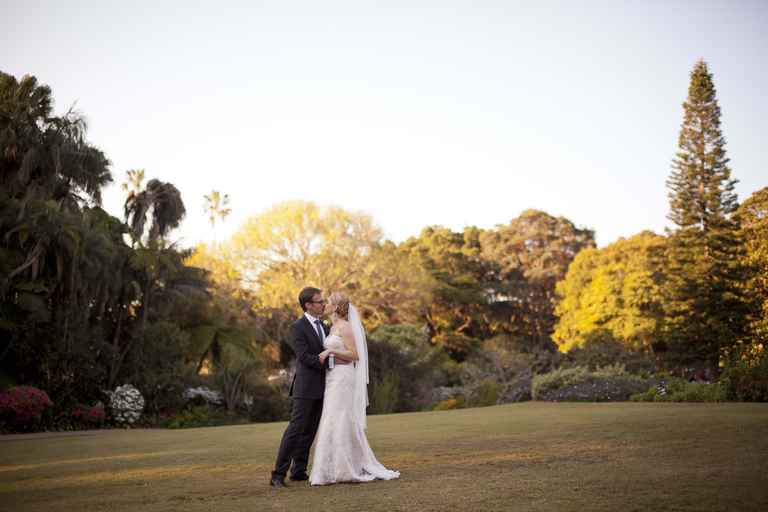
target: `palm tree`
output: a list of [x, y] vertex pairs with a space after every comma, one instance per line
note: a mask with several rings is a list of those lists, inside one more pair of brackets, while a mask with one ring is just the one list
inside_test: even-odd
[[151, 179], [144, 190], [129, 196], [126, 200], [124, 208], [125, 218], [132, 231], [134, 240], [140, 243], [144, 233], [147, 220], [151, 215], [151, 221], [147, 240], [149, 244], [165, 237], [169, 231], [179, 226], [186, 213], [180, 192], [173, 184], [155, 179]]
[[[165, 268], [163, 259], [170, 253], [176, 253], [173, 245], [165, 246], [165, 236], [173, 229], [178, 227], [186, 212], [179, 190], [173, 184], [155, 179], [151, 179], [145, 189], [135, 194], [131, 194], [126, 200], [124, 209], [126, 222], [131, 230], [134, 244], [139, 243], [133, 258], [132, 266], [143, 273], [141, 309], [141, 324], [143, 330], [146, 326], [147, 317], [152, 297]], [[150, 224], [145, 243], [142, 241], [148, 219]]]
[[126, 181], [122, 183], [121, 188], [128, 193], [129, 197], [140, 192], [145, 176], [145, 169], [131, 169], [126, 172]]
[[101, 204], [101, 188], [112, 181], [108, 159], [100, 150], [88, 144], [85, 139], [87, 125], [84, 118], [71, 109], [62, 116], [54, 116], [52, 111], [53, 99], [49, 86], [39, 85], [35, 77], [25, 75], [19, 82], [13, 76], [0, 72], [0, 189], [6, 191], [9, 197], [25, 200], [36, 199], [52, 199], [63, 205], [66, 210], [76, 210], [85, 203]]
[[216, 242], [215, 227], [216, 218], [219, 217], [222, 223], [231, 212], [231, 208], [228, 208], [230, 198], [228, 194], [221, 195], [219, 191], [214, 190], [209, 194], [204, 196], [205, 202], [204, 211], [208, 214], [211, 225], [214, 232], [214, 243]]

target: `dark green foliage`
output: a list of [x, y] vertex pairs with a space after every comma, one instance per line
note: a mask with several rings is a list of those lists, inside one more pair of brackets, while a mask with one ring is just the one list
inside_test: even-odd
[[400, 246], [433, 278], [430, 287], [433, 302], [426, 309], [423, 316], [431, 342], [442, 347], [457, 361], [462, 361], [482, 345], [482, 340], [497, 334], [509, 334], [524, 342], [523, 350], [555, 349], [551, 336], [554, 328], [555, 285], [565, 274], [571, 261], [583, 248], [594, 247], [594, 234], [591, 230], [578, 228], [566, 218], [552, 216], [537, 210], [527, 210], [508, 224], [489, 230], [468, 227], [462, 232], [455, 232], [440, 226], [425, 228], [417, 238], [409, 239]]
[[[0, 372], [14, 382], [35, 384], [48, 391], [54, 403], [53, 420], [69, 417], [81, 404], [94, 404], [105, 398], [101, 391], [130, 380], [140, 385], [148, 402], [149, 412], [156, 413], [168, 401], [175, 402], [184, 374], [179, 372], [184, 334], [170, 320], [178, 312], [179, 304], [207, 287], [204, 273], [183, 264], [186, 254], [159, 239], [179, 223], [184, 210], [179, 193], [171, 184], [160, 184], [164, 194], [154, 193], [152, 243], [133, 249], [122, 238], [130, 229], [125, 223], [100, 209], [101, 187], [112, 181], [108, 159], [85, 139], [86, 125], [82, 117], [71, 111], [62, 116], [54, 116], [51, 90], [30, 76], [19, 80], [0, 72], [0, 296]], [[76, 424], [62, 419], [57, 428]]]
[[431, 276], [432, 302], [423, 313], [423, 320], [427, 326], [429, 338], [433, 344], [442, 347], [457, 361], [461, 361], [489, 334], [488, 325], [484, 317], [484, 306], [487, 302], [486, 263], [480, 258], [479, 231], [475, 228], [467, 228], [463, 234], [439, 226], [424, 228], [418, 238], [410, 238], [401, 246]]
[[753, 346], [759, 346], [768, 347], [768, 187], [764, 187], [754, 193], [738, 207], [738, 218], [741, 225], [741, 233], [746, 249], [746, 263], [750, 271], [749, 278], [745, 284], [746, 294], [753, 298], [754, 308], [750, 316], [750, 341]]
[[629, 349], [623, 344], [615, 340], [609, 331], [593, 331], [591, 338], [582, 346], [571, 350], [563, 355], [562, 365], [566, 367], [582, 366], [592, 370], [614, 364], [622, 364], [629, 373], [648, 376], [656, 372], [656, 365], [650, 357], [643, 353]]
[[206, 405], [201, 405], [188, 408], [181, 411], [164, 420], [161, 424], [167, 428], [174, 429], [207, 427], [247, 423], [248, 420], [242, 417], [233, 415], [229, 413], [223, 408], [217, 408]]
[[419, 410], [430, 404], [432, 388], [451, 382], [454, 364], [441, 349], [430, 347], [427, 336], [410, 325], [392, 325], [382, 327], [373, 332], [368, 338], [369, 368], [370, 380], [369, 387], [370, 413], [381, 413]]
[[185, 404], [182, 395], [186, 387], [196, 378], [194, 365], [184, 361], [189, 345], [189, 334], [181, 330], [176, 324], [163, 320], [148, 325], [146, 329], [138, 333], [132, 347], [125, 360], [122, 375], [124, 381], [132, 384], [140, 390], [145, 400], [145, 414], [149, 416], [156, 421], [161, 411], [179, 409]]
[[249, 420], [255, 422], [264, 422], [283, 421], [288, 419], [290, 411], [290, 401], [277, 387], [264, 383], [251, 389], [253, 402], [249, 410]]
[[694, 382], [689, 382], [683, 379], [675, 378], [667, 378], [663, 380], [666, 393], [661, 395], [655, 383], [644, 392], [635, 394], [630, 397], [630, 401], [651, 402], [721, 402], [726, 400], [726, 386], [719, 382], [714, 383]]
[[163, 238], [172, 230], [179, 226], [186, 213], [180, 192], [173, 184], [160, 181], [152, 178], [147, 184], [146, 189], [136, 193], [130, 193], [125, 203], [124, 211], [126, 220], [131, 228], [131, 233], [136, 241], [141, 241], [145, 233], [145, 228], [150, 211], [152, 215], [147, 236], [147, 243]]
[[649, 380], [626, 372], [622, 365], [602, 367], [590, 372], [586, 367], [559, 368], [549, 373], [535, 376], [533, 380], [532, 393], [534, 400], [551, 401], [623, 401], [647, 388]]
[[474, 388], [472, 393], [468, 396], [468, 405], [472, 407], [482, 407], [496, 405], [501, 397], [502, 386], [498, 382], [492, 379], [488, 379], [480, 383]]
[[511, 222], [483, 232], [480, 237], [482, 252], [488, 271], [488, 284], [492, 291], [487, 315], [494, 320], [491, 326], [493, 333], [507, 333], [526, 341], [528, 350], [543, 349], [555, 350], [552, 335], [556, 323], [555, 310], [555, 292], [557, 282], [564, 278], [571, 262], [582, 249], [595, 247], [593, 230], [577, 228], [570, 220], [563, 217], [554, 217], [539, 210], [526, 210]]
[[755, 354], [746, 351], [733, 354], [720, 378], [727, 391], [728, 400], [768, 402], [768, 354], [764, 349]]
[[461, 375], [462, 387], [457, 389], [468, 404], [480, 404], [488, 405], [493, 396], [493, 403], [505, 403], [531, 400], [531, 388], [533, 376], [537, 373], [546, 373], [557, 367], [562, 355], [546, 349], [531, 350], [527, 342], [508, 335], [500, 335], [485, 341], [482, 348], [472, 353], [463, 365]]
[[406, 401], [400, 398], [401, 392], [401, 377], [396, 373], [388, 373], [376, 381], [371, 388], [371, 393], [369, 397], [370, 403], [369, 414], [388, 414], [393, 413], [404, 407], [409, 407], [402, 404]]
[[112, 181], [108, 160], [100, 150], [85, 141], [86, 124], [84, 118], [71, 110], [61, 117], [53, 115], [53, 100], [50, 87], [38, 84], [36, 77], [26, 75], [19, 81], [14, 77], [0, 71], [0, 151], [0, 188], [8, 197], [24, 201], [32, 199], [49, 200], [58, 203], [64, 210], [77, 210], [86, 203], [100, 204], [101, 188]]
[[744, 249], [735, 215], [737, 199], [725, 149], [725, 140], [720, 129], [720, 111], [711, 74], [703, 61], [699, 61], [692, 71], [688, 97], [684, 104], [684, 119], [680, 134], [678, 151], [672, 165], [672, 172], [668, 181], [670, 207], [669, 218], [676, 226], [669, 234], [665, 303], [666, 322], [664, 340], [669, 353], [668, 359], [679, 365], [705, 361], [712, 367], [717, 367], [723, 349], [745, 340], [748, 315], [750, 307], [740, 284], [747, 278], [744, 261]]

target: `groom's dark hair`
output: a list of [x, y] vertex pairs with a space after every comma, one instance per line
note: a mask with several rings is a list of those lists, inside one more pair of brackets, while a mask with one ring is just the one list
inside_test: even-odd
[[315, 294], [322, 293], [320, 289], [313, 287], [306, 287], [302, 289], [299, 295], [299, 302], [301, 307], [303, 311], [306, 311], [306, 303], [311, 301]]

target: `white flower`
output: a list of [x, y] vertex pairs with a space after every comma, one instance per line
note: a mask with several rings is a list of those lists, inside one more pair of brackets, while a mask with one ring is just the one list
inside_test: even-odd
[[197, 397], [201, 397], [208, 403], [218, 405], [223, 403], [223, 399], [221, 395], [218, 391], [212, 390], [203, 386], [186, 389], [183, 394], [183, 398], [186, 400], [190, 400]]
[[120, 423], [126, 423], [131, 424], [136, 422], [140, 417], [145, 405], [145, 401], [139, 390], [130, 384], [116, 387], [115, 391], [106, 391], [110, 398], [110, 407], [115, 418]]

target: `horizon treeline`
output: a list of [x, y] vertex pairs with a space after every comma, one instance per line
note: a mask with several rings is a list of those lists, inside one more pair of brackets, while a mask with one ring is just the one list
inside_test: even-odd
[[[459, 232], [440, 226], [425, 227], [420, 234], [398, 244], [385, 240], [371, 216], [334, 206], [321, 207], [310, 201], [283, 202], [247, 220], [229, 240], [182, 250], [173, 243], [172, 234], [186, 216], [182, 193], [174, 184], [146, 178], [143, 170], [127, 171], [124, 218], [113, 217], [101, 208], [101, 189], [114, 180], [107, 155], [87, 141], [85, 121], [78, 113], [54, 114], [52, 90], [29, 75], [20, 79], [0, 73], [0, 386], [27, 384], [42, 388], [62, 407], [101, 400], [104, 391], [129, 381], [145, 393], [150, 413], [173, 406], [188, 376], [209, 376], [223, 391], [228, 409], [234, 410], [253, 389], [269, 386], [268, 377], [289, 364], [293, 355], [285, 342], [289, 327], [299, 312], [296, 296], [305, 285], [346, 292], [359, 307], [371, 336], [399, 326], [420, 334], [424, 345], [460, 365], [492, 340], [521, 353], [564, 352], [607, 341], [652, 358], [662, 368], [700, 367], [715, 370], [730, 358], [762, 355], [768, 333], [768, 188], [762, 188], [739, 204], [720, 126], [720, 112], [712, 75], [702, 60], [693, 67], [678, 144], [668, 180], [670, 230], [663, 234], [645, 231], [597, 249], [593, 231], [534, 208], [492, 229], [468, 227]], [[216, 191], [206, 197], [211, 224], [226, 219], [228, 198]]]

